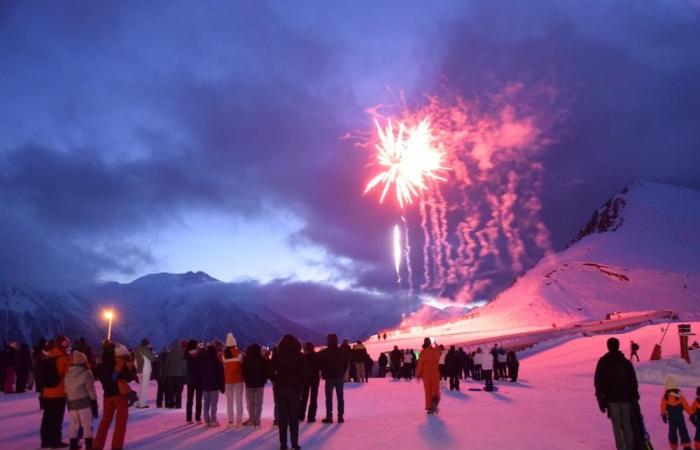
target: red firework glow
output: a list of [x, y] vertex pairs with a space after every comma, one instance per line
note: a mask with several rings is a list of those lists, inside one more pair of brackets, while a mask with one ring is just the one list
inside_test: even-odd
[[365, 194], [381, 184], [380, 204], [392, 190], [401, 209], [415, 203], [417, 208], [402, 213], [408, 221], [419, 223], [422, 231], [422, 273], [412, 273], [408, 222], [404, 222], [406, 284], [411, 291], [417, 282], [420, 290], [456, 297], [464, 301], [483, 298], [493, 281], [486, 273], [520, 273], [525, 266], [550, 251], [549, 232], [539, 217], [542, 205], [539, 197], [542, 181], [542, 165], [533, 157], [553, 141], [553, 128], [562, 120], [563, 112], [555, 107], [557, 92], [550, 86], [526, 91], [520, 83], [507, 85], [502, 91], [479, 102], [468, 102], [452, 95], [448, 103], [431, 96], [425, 106], [412, 110], [405, 105], [397, 116], [389, 118], [380, 115], [376, 108], [370, 111], [374, 118], [377, 133], [362, 142], [361, 146], [374, 150], [370, 166], [379, 168], [366, 185]]

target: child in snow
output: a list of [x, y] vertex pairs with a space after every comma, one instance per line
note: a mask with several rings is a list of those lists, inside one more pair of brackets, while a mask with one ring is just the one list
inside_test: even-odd
[[208, 346], [205, 351], [202, 361], [202, 380], [201, 384], [203, 395], [203, 413], [205, 425], [209, 427], [216, 427], [220, 425], [217, 419], [217, 406], [219, 393], [225, 393], [224, 372], [224, 368], [219, 356], [215, 342], [211, 342]]
[[684, 410], [690, 414], [692, 414], [691, 410], [687, 403], [686, 399], [682, 396], [677, 383], [673, 377], [669, 376], [665, 383], [665, 392], [661, 400], [661, 412], [662, 420], [669, 425], [669, 437], [670, 448], [674, 450], [678, 448], [678, 441], [679, 435], [684, 450], [691, 450], [690, 438], [687, 430], [683, 413]]
[[93, 440], [92, 417], [97, 418], [97, 405], [93, 374], [88, 368], [88, 360], [85, 354], [75, 350], [72, 355], [72, 364], [69, 368], [64, 381], [64, 385], [70, 417], [70, 449], [80, 449], [78, 431], [82, 426], [85, 440], [85, 448], [89, 450], [93, 448]]
[[692, 415], [691, 413], [690, 419], [693, 424], [696, 428], [695, 436], [694, 441], [695, 450], [700, 450], [700, 385], [696, 390], [696, 398], [693, 403], [691, 407]]

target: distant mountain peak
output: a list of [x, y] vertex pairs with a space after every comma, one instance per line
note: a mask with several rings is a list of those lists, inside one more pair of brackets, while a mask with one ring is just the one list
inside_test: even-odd
[[160, 283], [168, 284], [189, 285], [212, 282], [219, 282], [219, 280], [202, 271], [189, 271], [185, 273], [171, 273], [165, 272], [149, 274], [141, 277], [129, 284], [138, 285]]

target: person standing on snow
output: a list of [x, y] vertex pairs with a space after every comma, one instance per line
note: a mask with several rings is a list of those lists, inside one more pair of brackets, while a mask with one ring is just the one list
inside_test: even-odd
[[[242, 428], [243, 419], [243, 386], [242, 365], [244, 356], [241, 351], [237, 348], [237, 342], [233, 334], [229, 332], [226, 337], [223, 359], [225, 382], [225, 388], [227, 409], [228, 421], [228, 427]], [[235, 414], [235, 426], [234, 423], [234, 398], [236, 407]]]
[[189, 425], [193, 423], [193, 405], [195, 409], [195, 419], [197, 423], [201, 423], [202, 402], [202, 363], [203, 349], [199, 349], [199, 343], [195, 340], [189, 340], [186, 345], [184, 358], [186, 362], [187, 397], [186, 408], [186, 421]]
[[389, 353], [391, 376], [392, 374], [392, 379], [396, 380], [400, 379], [400, 370], [402, 362], [403, 357], [402, 352], [397, 348], [399, 347], [395, 345], [393, 350]]
[[262, 355], [260, 344], [252, 344], [247, 348], [242, 365], [242, 374], [245, 384], [246, 396], [249, 419], [243, 424], [258, 428], [261, 426], [261, 418], [264, 390], [264, 386], [268, 378], [268, 359]]
[[635, 341], [631, 340], [630, 347], [630, 351], [631, 351], [629, 360], [632, 361], [633, 357], [636, 357], [638, 363], [640, 359], [638, 355], [639, 348], [640, 348], [638, 344]]
[[317, 405], [318, 390], [320, 382], [320, 363], [319, 354], [315, 352], [315, 348], [313, 342], [306, 342], [304, 346], [304, 357], [308, 366], [310, 371], [310, 375], [304, 384], [301, 402], [301, 410], [300, 421], [303, 421], [307, 410], [308, 403], [308, 411], [306, 415], [308, 423], [312, 423], [316, 421]]
[[460, 391], [459, 382], [461, 371], [461, 361], [460, 356], [456, 349], [454, 344], [447, 353], [445, 359], [445, 369], [447, 374], [449, 378], [449, 389]]
[[664, 388], [665, 392], [661, 399], [660, 409], [663, 422], [668, 424], [669, 429], [668, 436], [671, 450], [675, 450], [678, 446], [679, 437], [684, 450], [691, 450], [691, 444], [683, 413], [686, 412], [692, 416], [693, 411], [681, 393], [678, 385], [674, 378], [670, 376], [666, 380]]
[[43, 412], [40, 432], [41, 436], [41, 447], [57, 448], [69, 446], [62, 441], [62, 426], [66, 404], [65, 385], [64, 387], [65, 378], [71, 363], [69, 352], [70, 340], [61, 334], [54, 339], [54, 345], [48, 352], [45, 359], [41, 361], [39, 371], [42, 381], [42, 387], [40, 401]]
[[349, 365], [349, 361], [344, 351], [338, 347], [338, 339], [336, 334], [329, 334], [327, 337], [327, 347], [319, 352], [319, 357], [322, 377], [325, 381], [324, 392], [325, 390], [326, 416], [321, 422], [328, 424], [333, 423], [332, 413], [333, 411], [333, 391], [335, 390], [337, 399], [338, 423], [344, 423], [344, 375]]
[[511, 382], [516, 382], [518, 378], [519, 366], [519, 362], [516, 355], [515, 351], [510, 351], [507, 355], [507, 361], [506, 363]]
[[379, 374], [377, 375], [381, 378], [385, 378], [387, 366], [388, 364], [388, 359], [386, 353], [381, 353], [377, 361], [378, 365]]
[[183, 387], [187, 376], [187, 364], [184, 358], [184, 343], [179, 340], [174, 340], [164, 366], [164, 372], [166, 380], [165, 408], [181, 409]]
[[444, 388], [448, 377], [446, 370], [446, 364], [445, 362], [447, 353], [443, 345], [439, 345], [438, 347], [441, 352], [439, 362], [439, 366], [438, 364], [440, 375], [440, 388]]
[[619, 349], [620, 344], [618, 339], [610, 337], [607, 341], [608, 353], [599, 359], [596, 368], [594, 378], [595, 393], [601, 412], [606, 413], [611, 421], [617, 450], [632, 449], [634, 444], [634, 431], [632, 423], [632, 415], [639, 399], [638, 384], [634, 368], [630, 362]]
[[141, 342], [140, 346], [135, 350], [135, 356], [139, 385], [137, 408], [148, 408], [146, 397], [147, 388], [152, 374], [152, 364], [155, 359], [155, 356], [151, 350], [149, 340], [145, 337]]
[[492, 377], [494, 364], [494, 359], [492, 353], [485, 351], [481, 347], [477, 350], [476, 359], [476, 363], [480, 368], [480, 372], [485, 384], [484, 391], [490, 392], [494, 390], [493, 385], [493, 381]]
[[354, 363], [357, 376], [357, 380], [361, 383], [367, 383], [367, 377], [365, 363], [367, 353], [366, 349], [359, 339], [352, 349], [352, 362]]
[[66, 375], [64, 384], [70, 418], [69, 446], [71, 450], [80, 449], [78, 429], [82, 427], [86, 450], [92, 450], [93, 434], [92, 419], [97, 417], [98, 410], [97, 399], [94, 384], [95, 379], [92, 372], [89, 368], [88, 356], [79, 351], [74, 351], [72, 355], [72, 363]]
[[202, 353], [197, 357], [201, 360], [200, 375], [200, 382], [199, 387], [202, 393], [203, 411], [205, 426], [210, 427], [217, 427], [220, 425], [217, 419], [217, 410], [219, 393], [225, 393], [224, 367], [219, 357], [215, 341], [212, 341]]
[[301, 396], [303, 387], [309, 376], [309, 369], [301, 351], [301, 344], [297, 338], [292, 335], [285, 335], [278, 344], [277, 351], [271, 361], [271, 377], [273, 381], [273, 391], [278, 409], [280, 449], [287, 449], [287, 434], [289, 430], [289, 438], [292, 449], [300, 449], [298, 441], [299, 429], [299, 419], [301, 411]]
[[425, 399], [425, 409], [428, 414], [433, 414], [438, 412], [438, 406], [440, 399], [440, 377], [439, 362], [442, 353], [440, 349], [432, 346], [430, 338], [426, 337], [423, 344], [423, 348], [418, 357], [416, 372], [416, 378], [422, 379], [423, 383]]

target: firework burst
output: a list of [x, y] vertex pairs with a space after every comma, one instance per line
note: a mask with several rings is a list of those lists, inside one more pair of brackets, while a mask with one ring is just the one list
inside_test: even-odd
[[448, 168], [444, 166], [445, 153], [432, 131], [429, 118], [425, 117], [414, 126], [408, 126], [400, 121], [395, 128], [390, 118], [384, 129], [375, 118], [378, 140], [375, 146], [377, 151], [376, 162], [383, 170], [366, 185], [365, 194], [382, 183], [383, 188], [380, 198], [382, 204], [392, 185], [395, 190], [397, 200], [401, 208], [406, 204], [411, 204], [417, 195], [428, 188], [428, 180], [446, 180], [440, 173]]

